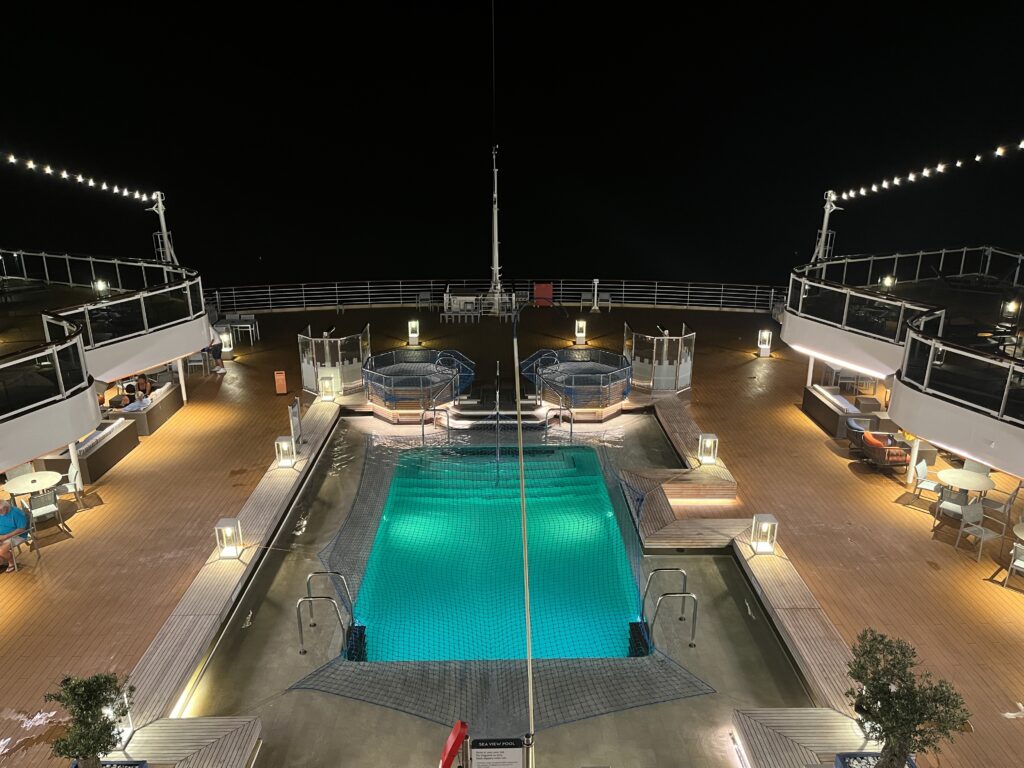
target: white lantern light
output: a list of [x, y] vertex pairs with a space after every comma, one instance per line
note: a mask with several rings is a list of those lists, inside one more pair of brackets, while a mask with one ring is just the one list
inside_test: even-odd
[[880, 277], [880, 282], [884, 289], [890, 289], [894, 286], [896, 282], [896, 278], [891, 275], [887, 275]]
[[293, 468], [297, 460], [296, 449], [292, 436], [281, 436], [276, 439], [275, 444], [276, 459], [278, 468]]
[[1005, 302], [1003, 306], [1003, 312], [1005, 316], [1014, 316], [1020, 308], [1020, 301], [1017, 299], [1012, 299]]
[[759, 357], [770, 357], [772, 338], [772, 331], [768, 329], [763, 329], [759, 331], [758, 338]]
[[240, 557], [243, 549], [242, 535], [239, 518], [221, 518], [215, 525], [215, 530], [219, 559], [236, 559]]
[[717, 463], [717, 457], [719, 441], [717, 435], [712, 433], [700, 433], [699, 437], [698, 452], [698, 459], [701, 465]]
[[233, 352], [233, 335], [229, 327], [224, 325], [219, 325], [214, 327], [219, 337], [222, 348], [222, 352]]
[[751, 533], [751, 545], [755, 554], [774, 554], [778, 528], [778, 521], [772, 514], [754, 514]]
[[578, 345], [586, 345], [586, 327], [587, 325], [586, 320], [575, 320], [575, 343]]
[[94, 283], [94, 288], [97, 294], [101, 294], [106, 293], [109, 287], [107, 281], [101, 279], [97, 279]]
[[419, 320], [410, 320], [408, 323], [408, 342], [409, 346], [419, 346]]
[[324, 376], [319, 378], [319, 385], [320, 399], [326, 402], [335, 400], [336, 393], [335, 395], [334, 376]]

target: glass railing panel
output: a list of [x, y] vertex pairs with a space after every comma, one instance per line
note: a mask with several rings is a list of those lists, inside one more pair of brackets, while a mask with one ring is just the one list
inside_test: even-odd
[[1007, 366], [962, 354], [946, 348], [943, 354], [940, 349], [932, 363], [928, 389], [985, 409], [997, 413], [1001, 405], [1008, 372]]
[[25, 277], [30, 279], [43, 280], [46, 278], [46, 270], [43, 260], [43, 256], [38, 254], [25, 253], [21, 255], [23, 268]]
[[1005, 416], [1024, 423], [1024, 367], [1015, 367], [1013, 376], [1010, 381], [1005, 410]]
[[91, 264], [88, 260], [72, 259], [68, 259], [68, 270], [70, 273], [72, 283], [81, 286], [87, 286], [92, 285], [93, 281]]
[[149, 328], [157, 328], [169, 324], [181, 321], [189, 317], [189, 311], [186, 287], [144, 296], [146, 315]]
[[122, 290], [119, 283], [118, 269], [114, 263], [98, 260], [94, 260], [93, 265], [96, 280], [103, 280], [114, 291]]
[[903, 374], [904, 378], [917, 383], [918, 385], [923, 386], [927, 367], [928, 357], [932, 346], [915, 337], [911, 337], [909, 341], [909, 348], [906, 365]]
[[146, 328], [144, 323], [141, 297], [131, 299], [111, 304], [97, 305], [88, 308], [88, 314], [92, 337], [91, 343], [95, 345], [105, 343], [109, 341], [143, 332]]
[[0, 417], [50, 400], [61, 395], [60, 384], [49, 353], [15, 362], [0, 369]]
[[122, 289], [129, 292], [141, 290], [145, 288], [144, 282], [143, 269], [140, 265], [122, 263], [118, 265]]
[[65, 392], [69, 392], [83, 384], [86, 380], [86, 373], [84, 363], [81, 357], [77, 343], [58, 350], [57, 354], [60, 373], [64, 386]]
[[[48, 338], [52, 341], [58, 341], [66, 338], [69, 332], [65, 323], [54, 320], [44, 315], [43, 320], [47, 330]], [[84, 322], [84, 312], [74, 313], [78, 317], [67, 317], [68, 321], [73, 321]]]
[[838, 325], [842, 322], [846, 298], [846, 294], [842, 291], [816, 285], [807, 285], [805, 294], [802, 301], [802, 314], [830, 322]]
[[204, 304], [201, 283], [197, 280], [188, 285], [188, 291], [190, 296], [192, 316], [196, 316], [204, 312]]
[[147, 287], [154, 287], [162, 285], [175, 279], [175, 278], [167, 274], [166, 270], [160, 266], [143, 266], [145, 273]]
[[863, 332], [893, 340], [897, 338], [899, 331], [900, 305], [892, 304], [867, 297], [851, 294], [846, 319], [846, 326]]

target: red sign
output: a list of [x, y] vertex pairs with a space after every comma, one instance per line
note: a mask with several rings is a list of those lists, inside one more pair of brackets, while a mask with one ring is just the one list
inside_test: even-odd
[[468, 729], [468, 725], [460, 719], [453, 727], [448, 737], [439, 762], [439, 768], [451, 768], [452, 765], [467, 737]]

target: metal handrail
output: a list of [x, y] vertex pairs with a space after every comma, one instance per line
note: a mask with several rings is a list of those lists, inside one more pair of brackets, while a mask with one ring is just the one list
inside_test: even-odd
[[313, 601], [322, 600], [330, 602], [335, 608], [338, 620], [342, 630], [342, 649], [346, 649], [348, 638], [348, 629], [345, 625], [341, 612], [335, 599], [327, 596], [307, 596], [298, 599], [296, 605], [296, 614], [299, 637], [299, 655], [305, 655], [303, 622], [301, 616], [301, 605], [307, 602], [311, 604]]
[[[668, 572], [679, 572], [682, 576], [682, 592], [687, 593], [688, 574], [683, 568], [676, 568], [668, 567], [666, 568], [658, 568], [652, 569], [648, 575], [642, 598], [641, 607], [641, 619], [644, 620], [645, 616], [646, 601], [652, 580], [657, 573]], [[683, 608], [685, 607], [685, 600], [681, 606], [680, 621], [686, 620]]]
[[[1024, 276], [1024, 255], [989, 247], [966, 247], [961, 249], [885, 255], [858, 255], [802, 265], [793, 269], [790, 278], [790, 291], [786, 306], [787, 312], [861, 335], [880, 339], [904, 347], [902, 364], [896, 375], [902, 382], [920, 391], [949, 400], [1004, 421], [1024, 424], [1024, 419], [1005, 413], [1016, 374], [1024, 370], [1024, 365], [1012, 359], [941, 339], [945, 323], [945, 308], [917, 301], [901, 300], [865, 287], [854, 287], [824, 278], [827, 272], [841, 270], [845, 281], [851, 264], [867, 264], [869, 280], [877, 263], [885, 262], [895, 277], [902, 260], [913, 267], [913, 277], [904, 276], [903, 283], [969, 275], [999, 276], [1003, 281], [1012, 273], [1012, 287], [1021, 287]], [[933, 367], [943, 358], [946, 351], [1004, 369], [992, 383], [1003, 386], [999, 408], [992, 408], [929, 386]], [[895, 337], [874, 334], [849, 325], [850, 295], [901, 307]], [[838, 322], [803, 311], [807, 285], [846, 294], [842, 319]], [[926, 346], [928, 351], [924, 375], [920, 381], [907, 375], [910, 360], [911, 340]], [[934, 262], [937, 257], [939, 265], [929, 264], [935, 271], [936, 277], [921, 277], [926, 258]], [[929, 324], [938, 325], [937, 332], [925, 330]], [[993, 266], [993, 256], [999, 257], [1003, 264]], [[946, 269], [947, 260], [953, 260], [953, 269]], [[817, 272], [820, 277], [808, 277], [811, 272]]]
[[[343, 306], [382, 307], [415, 306], [421, 294], [429, 294], [434, 305], [441, 305], [445, 291], [484, 294], [490, 289], [489, 280], [449, 280], [357, 281], [226, 287], [206, 290], [206, 298], [223, 311], [268, 311], [294, 309], [331, 308]], [[610, 293], [613, 304], [624, 306], [707, 309], [770, 312], [775, 302], [785, 296], [785, 287], [745, 284], [610, 280], [601, 279], [601, 293]], [[534, 283], [551, 283], [554, 304], [577, 307], [580, 295], [593, 290], [593, 279], [506, 280], [510, 290], [532, 293]]]
[[[354, 604], [349, 586], [344, 575], [339, 572], [329, 570], [327, 571], [315, 571], [308, 574], [306, 580], [306, 587], [307, 597], [313, 597], [311, 587], [311, 582], [314, 576], [323, 575], [332, 575], [340, 578], [344, 586], [348, 602], [350, 613], [354, 611]], [[314, 619], [312, 602], [309, 606], [310, 627], [316, 626]]]
[[684, 615], [685, 611], [685, 604], [687, 599], [693, 599], [693, 614], [689, 645], [692, 648], [696, 646], [695, 639], [697, 629], [698, 613], [698, 598], [693, 593], [685, 592], [675, 592], [671, 593], [664, 593], [658, 597], [654, 614], [650, 626], [650, 636], [653, 645], [654, 629], [662, 601], [666, 598], [674, 597], [678, 597], [682, 598], [682, 605], [681, 610]]
[[569, 413], [570, 429], [570, 444], [573, 440], [574, 422], [574, 415], [571, 409], [566, 407], [563, 405], [558, 405], [547, 409], [544, 418], [545, 432], [549, 431], [549, 426], [550, 414], [553, 412], [558, 412], [561, 426], [562, 422], [562, 413]]
[[435, 405], [425, 409], [421, 413], [420, 421], [421, 423], [421, 445], [425, 445], [425, 431], [426, 415], [429, 411], [433, 413], [433, 419], [436, 424], [437, 413], [445, 413], [447, 430], [447, 442], [451, 443], [451, 431], [450, 414], [448, 410]]

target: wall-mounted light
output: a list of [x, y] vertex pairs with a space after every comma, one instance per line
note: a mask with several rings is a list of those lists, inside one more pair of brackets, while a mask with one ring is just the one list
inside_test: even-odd
[[106, 280], [101, 279], [97, 279], [94, 283], [94, 290], [98, 295], [102, 295], [108, 292], [109, 288], [109, 285]]
[[410, 320], [408, 323], [408, 342], [409, 346], [419, 346], [419, 339], [420, 329], [419, 320]]
[[1021, 305], [1019, 299], [1014, 298], [1003, 303], [1003, 315], [1010, 317], [1015, 316], [1020, 309]]
[[897, 281], [895, 277], [891, 275], [886, 275], [878, 279], [882, 287], [887, 290], [893, 288]]
[[713, 464], [717, 462], [717, 456], [719, 444], [719, 440], [716, 434], [712, 433], [700, 433], [698, 445], [698, 460], [702, 465], [707, 464]]
[[575, 320], [575, 343], [578, 345], [586, 345], [586, 329], [587, 325], [586, 320]]
[[215, 530], [219, 559], [239, 559], [243, 548], [240, 522], [238, 518], [222, 518], [215, 524]]
[[755, 554], [774, 554], [778, 529], [778, 521], [772, 514], [754, 514], [751, 533], [751, 546]]
[[758, 337], [758, 341], [759, 357], [770, 357], [772, 338], [772, 331], [768, 329], [759, 330]]
[[319, 378], [319, 391], [321, 401], [329, 402], [334, 400], [336, 395], [335, 393], [334, 378], [333, 376], [325, 376]]
[[275, 449], [277, 465], [278, 468], [293, 468], [297, 460], [296, 447], [293, 439], [290, 435], [278, 437], [275, 442]]

